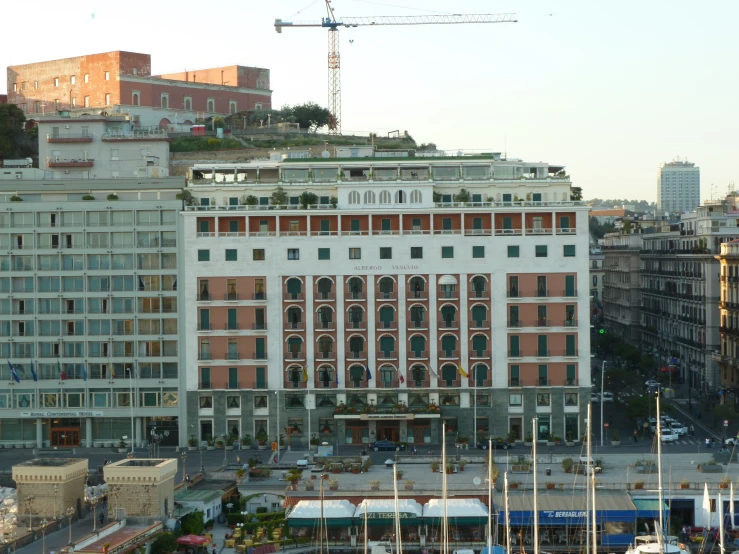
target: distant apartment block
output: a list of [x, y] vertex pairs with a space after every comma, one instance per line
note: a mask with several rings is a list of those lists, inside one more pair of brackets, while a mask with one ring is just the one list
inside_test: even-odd
[[658, 177], [657, 190], [657, 203], [658, 209], [674, 214], [688, 213], [700, 205], [700, 169], [693, 163], [685, 161], [672, 161], [661, 165]]

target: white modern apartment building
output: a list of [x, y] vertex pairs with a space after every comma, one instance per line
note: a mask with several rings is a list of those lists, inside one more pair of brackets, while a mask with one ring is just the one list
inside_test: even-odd
[[657, 191], [657, 207], [673, 215], [691, 212], [700, 205], [700, 169], [693, 163], [686, 161], [673, 161], [661, 164], [658, 176]]
[[0, 377], [4, 385], [0, 394], [0, 444], [34, 446], [109, 446], [125, 437], [141, 445], [154, 434], [163, 436], [163, 443], [178, 444], [180, 384], [178, 262], [180, 258], [179, 217], [183, 202], [175, 197], [185, 185], [184, 178], [151, 180], [24, 181], [20, 192], [15, 181], [0, 182]]
[[169, 139], [166, 130], [134, 130], [133, 121], [129, 115], [105, 116], [81, 115], [76, 117], [54, 115], [38, 117], [39, 149], [39, 165], [54, 179], [86, 180], [91, 179], [146, 179], [167, 177], [169, 173]]
[[306, 444], [313, 434], [330, 443], [360, 444], [382, 439], [421, 444], [442, 441], [441, 422], [446, 422], [447, 438], [528, 437], [532, 417], [538, 416], [538, 441], [550, 435], [580, 440], [590, 390], [588, 206], [570, 199], [570, 182], [562, 166], [502, 159], [499, 155], [437, 158], [383, 157], [309, 159], [193, 166], [189, 190], [194, 197], [183, 215], [183, 337], [187, 419], [182, 421], [180, 439], [207, 440], [227, 435], [274, 441], [280, 433], [294, 443]]

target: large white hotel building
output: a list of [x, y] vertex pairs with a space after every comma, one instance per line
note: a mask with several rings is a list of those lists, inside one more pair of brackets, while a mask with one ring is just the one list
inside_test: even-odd
[[184, 362], [180, 443], [189, 438], [200, 441], [226, 434], [274, 439], [289, 432], [292, 444], [306, 445], [312, 435], [332, 444], [359, 444], [384, 439], [418, 444], [441, 442], [442, 422], [447, 423], [447, 438], [527, 437], [532, 417], [538, 416], [538, 440], [552, 436], [580, 440], [590, 391], [588, 251], [588, 207], [569, 198], [571, 183], [562, 166], [505, 159], [496, 154], [452, 157], [415, 157], [406, 152], [384, 154], [363, 148], [338, 148], [334, 157], [193, 166], [189, 189], [194, 197], [183, 212], [181, 249], [181, 345]]

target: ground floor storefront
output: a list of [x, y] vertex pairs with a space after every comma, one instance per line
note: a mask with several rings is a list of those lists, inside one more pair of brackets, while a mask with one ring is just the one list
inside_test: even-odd
[[66, 411], [36, 411], [22, 412], [21, 417], [0, 419], [0, 447], [5, 448], [60, 448], [93, 447], [108, 448], [120, 445], [130, 446], [133, 437], [138, 448], [146, 447], [150, 445], [177, 446], [179, 442], [179, 416], [117, 417], [107, 417], [103, 411]]

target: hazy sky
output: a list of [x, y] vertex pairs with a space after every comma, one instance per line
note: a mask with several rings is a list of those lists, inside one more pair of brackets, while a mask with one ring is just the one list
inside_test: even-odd
[[[516, 12], [518, 24], [376, 27], [341, 30], [343, 131], [379, 132], [406, 130], [419, 142], [434, 142], [441, 148], [455, 150], [507, 151], [509, 156], [566, 165], [576, 185], [583, 187], [585, 197], [630, 197], [656, 200], [656, 176], [660, 162], [683, 156], [701, 166], [702, 198], [710, 198], [712, 182], [721, 193], [736, 176], [739, 133], [736, 23], [739, 19], [739, 1], [662, 0], [607, 2], [588, 0], [377, 0], [332, 0], [338, 16]], [[319, 20], [325, 13], [323, 0], [220, 0], [212, 2], [185, 0], [129, 0], [123, 4], [90, 0], [78, 0], [71, 9], [49, 0], [38, 0], [31, 11], [16, 2], [4, 10], [9, 21], [27, 22], [4, 26], [0, 67], [118, 49], [151, 54], [154, 74], [233, 64], [254, 65], [271, 69], [274, 106], [311, 100], [327, 105], [327, 31], [320, 29], [291, 29], [277, 35], [273, 20]]]

